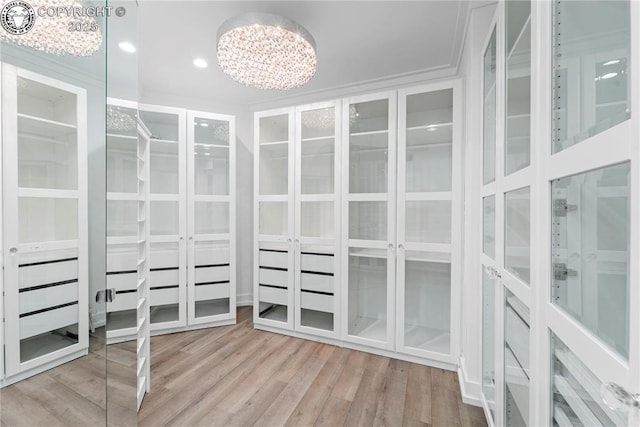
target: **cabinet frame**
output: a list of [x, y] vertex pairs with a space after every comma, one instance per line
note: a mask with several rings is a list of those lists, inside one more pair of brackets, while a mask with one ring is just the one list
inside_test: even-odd
[[[236, 317], [236, 217], [236, 145], [235, 116], [188, 110], [187, 115], [187, 142], [186, 154], [188, 177], [186, 181], [187, 191], [187, 200], [186, 209], [188, 213], [187, 221], [188, 247], [186, 252], [187, 264], [187, 283], [188, 325], [193, 326], [225, 321], [235, 323]], [[225, 121], [229, 123], [229, 194], [220, 196], [200, 195], [195, 195], [195, 118], [202, 118], [214, 120]], [[201, 241], [229, 241], [229, 313], [202, 317], [195, 317], [195, 244]], [[228, 202], [229, 206], [229, 233], [223, 234], [205, 234], [195, 235], [195, 205], [196, 201]]]
[[[462, 234], [463, 209], [462, 196], [463, 175], [458, 172], [462, 170], [462, 108], [463, 97], [461, 80], [456, 79], [398, 90], [398, 149], [397, 196], [396, 267], [397, 271], [396, 286], [396, 317], [397, 321], [396, 336], [396, 348], [398, 352], [448, 363], [457, 364], [460, 351], [460, 301]], [[406, 100], [409, 95], [428, 93], [452, 88], [452, 120], [451, 192], [432, 192], [406, 193], [406, 164], [404, 160], [407, 152]], [[450, 291], [449, 354], [413, 348], [405, 345], [404, 321], [405, 315], [405, 273], [406, 251], [425, 251], [451, 254], [449, 262], [443, 262], [451, 266]], [[451, 244], [415, 243], [406, 241], [406, 201], [451, 201]], [[429, 262], [441, 262], [443, 261], [425, 261]]]
[[[15, 257], [8, 250], [4, 251], [3, 262], [4, 268], [3, 289], [5, 301], [16, 301], [12, 304], [5, 304], [4, 311], [3, 343], [6, 349], [4, 357], [5, 367], [5, 379], [2, 385], [7, 385], [71, 360], [87, 354], [89, 342], [88, 331], [89, 324], [88, 301], [88, 220], [87, 193], [87, 123], [86, 119], [87, 103], [86, 90], [67, 83], [7, 64], [2, 64], [2, 87], [3, 173], [3, 238], [3, 246], [18, 248], [19, 253], [36, 253], [42, 251], [73, 249], [78, 251], [77, 264], [78, 303], [76, 308], [78, 317], [78, 342], [74, 344], [24, 362], [20, 362], [19, 289], [19, 275]], [[18, 96], [17, 80], [20, 77], [74, 94], [76, 98], [76, 109], [75, 126], [78, 172], [77, 177], [77, 190], [34, 189], [18, 187]], [[60, 241], [28, 243], [20, 244], [18, 233], [18, 204], [8, 201], [17, 201], [20, 196], [37, 197], [53, 196], [57, 199], [69, 198], [77, 201], [77, 239]]]

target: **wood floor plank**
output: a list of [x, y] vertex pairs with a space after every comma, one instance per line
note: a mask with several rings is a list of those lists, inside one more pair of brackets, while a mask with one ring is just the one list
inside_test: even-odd
[[349, 350], [349, 356], [345, 368], [342, 372], [334, 388], [331, 393], [331, 396], [337, 399], [345, 400], [351, 402], [354, 398], [359, 387], [365, 369], [367, 357], [367, 353], [353, 350]]
[[401, 425], [403, 420], [408, 378], [407, 366], [407, 362], [396, 360], [390, 360], [389, 367], [382, 391], [381, 401], [378, 406], [374, 422], [374, 426], [397, 426]]
[[368, 426], [372, 425], [376, 414], [379, 396], [381, 393], [385, 378], [384, 374], [377, 371], [366, 368], [364, 372], [354, 399], [349, 409], [347, 416], [346, 424], [350, 426], [355, 425], [359, 425]]
[[404, 416], [408, 424], [414, 424], [418, 422], [427, 424], [431, 424], [431, 407], [432, 403], [431, 394], [431, 368], [411, 363], [408, 369], [408, 378], [404, 409]]
[[260, 420], [265, 425], [277, 425], [281, 424], [290, 417], [296, 407], [311, 385], [318, 374], [326, 363], [326, 360], [312, 355], [304, 364], [279, 395], [273, 401], [273, 402], [261, 417]]
[[346, 400], [330, 395], [314, 423], [315, 426], [334, 426], [345, 425], [348, 413], [351, 403], [350, 401]]
[[[346, 364], [349, 354], [348, 350], [330, 346], [323, 347], [328, 350], [325, 354], [329, 357], [326, 363], [313, 382], [295, 409], [292, 415], [287, 421], [287, 425], [294, 426], [313, 425], [319, 416], [334, 386]], [[314, 357], [319, 356], [319, 352], [315, 352]]]

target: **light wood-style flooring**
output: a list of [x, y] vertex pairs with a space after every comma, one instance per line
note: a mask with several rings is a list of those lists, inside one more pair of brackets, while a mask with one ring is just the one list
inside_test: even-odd
[[[90, 349], [88, 355], [62, 365], [4, 388], [0, 390], [0, 425], [9, 427], [24, 426], [32, 427], [79, 426], [104, 426], [106, 421], [107, 426], [136, 426], [136, 346], [135, 341], [104, 346], [104, 328], [89, 339]], [[105, 370], [109, 379], [105, 381]]]
[[436, 426], [486, 426], [482, 409], [464, 404], [461, 399], [457, 375], [451, 372], [356, 351], [253, 329], [251, 307], [241, 307], [238, 311], [238, 325], [153, 337], [151, 341], [152, 365], [152, 390], [145, 398], [137, 420], [139, 426], [243, 426], [314, 425], [335, 426], [339, 425]]

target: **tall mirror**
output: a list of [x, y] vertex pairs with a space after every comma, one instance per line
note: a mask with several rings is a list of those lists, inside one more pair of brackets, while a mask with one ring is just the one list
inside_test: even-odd
[[[0, 28], [2, 171], [1, 247], [4, 271], [1, 278], [4, 322], [0, 328], [0, 340], [5, 350], [0, 356], [0, 424], [16, 426], [50, 425], [131, 425], [135, 420], [135, 343], [132, 374], [119, 366], [129, 366], [128, 347], [107, 345], [107, 302], [115, 295], [106, 288], [107, 199], [106, 190], [108, 96], [114, 86], [136, 81], [136, 76], [121, 74], [122, 81], [111, 83], [110, 64], [116, 36], [135, 30], [136, 2], [79, 1], [5, 1], [1, 4], [4, 19]], [[130, 383], [134, 386], [130, 404], [124, 400]]]

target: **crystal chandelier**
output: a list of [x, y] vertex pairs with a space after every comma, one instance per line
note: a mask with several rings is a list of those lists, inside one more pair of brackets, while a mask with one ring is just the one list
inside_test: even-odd
[[[326, 109], [310, 111], [302, 114], [302, 126], [306, 128], [319, 129], [327, 129], [335, 127], [335, 113], [333, 108], [327, 108]], [[359, 116], [356, 106], [352, 104], [349, 108], [349, 125], [353, 125], [355, 123]]]
[[247, 13], [225, 21], [218, 30], [217, 51], [218, 61], [223, 71], [237, 81], [245, 85], [265, 89], [287, 90], [304, 85], [316, 74], [316, 63], [315, 41], [308, 31], [298, 24], [286, 18], [277, 15], [262, 13]]
[[[32, 48], [46, 53], [58, 55], [90, 56], [100, 48], [103, 38], [101, 30], [95, 18], [88, 16], [69, 16], [63, 12], [53, 16], [33, 16], [34, 21], [33, 26], [29, 31], [21, 34], [13, 34], [0, 27], [0, 40], [7, 41], [23, 46]], [[82, 8], [82, 5], [74, 0], [28, 0], [29, 4], [34, 11], [43, 10], [58, 10], [58, 8]], [[70, 31], [71, 25], [76, 28], [83, 31]]]
[[136, 129], [137, 123], [136, 119], [133, 115], [128, 113], [117, 107], [112, 106], [108, 104], [107, 109], [106, 125], [108, 131], [131, 131]]

